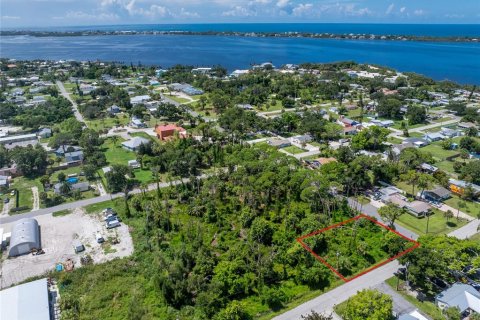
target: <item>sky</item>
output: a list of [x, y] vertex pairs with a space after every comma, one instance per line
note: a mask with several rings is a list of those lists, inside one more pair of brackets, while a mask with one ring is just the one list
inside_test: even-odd
[[24, 27], [77, 26], [90, 25], [195, 23], [276, 23], [280, 22], [357, 23], [480, 23], [480, 0], [313, 0], [0, 0], [1, 28]]

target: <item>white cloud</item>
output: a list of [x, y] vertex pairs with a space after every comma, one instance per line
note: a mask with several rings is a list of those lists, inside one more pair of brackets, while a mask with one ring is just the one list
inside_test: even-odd
[[18, 20], [21, 18], [18, 16], [11, 16], [5, 15], [0, 17], [2, 18], [0, 19], [5, 20]]
[[119, 19], [119, 16], [113, 13], [106, 13], [92, 14], [81, 11], [69, 11], [64, 15], [66, 16], [59, 16], [53, 17], [53, 19], [58, 20], [71, 20], [90, 21], [105, 22], [117, 20]]
[[384, 12], [388, 15], [391, 14], [394, 9], [395, 6], [394, 3], [391, 3], [387, 8], [386, 12]]
[[300, 4], [294, 8], [293, 7], [292, 14], [294, 16], [303, 16], [307, 14], [311, 13], [312, 7], [313, 9], [313, 4], [309, 3], [305, 4]]
[[276, 6], [280, 8], [284, 8], [290, 4], [290, 1], [288, 0], [278, 0], [278, 3], [277, 1]]
[[231, 10], [222, 12], [222, 14], [220, 15], [227, 17], [246, 17], [255, 16], [258, 14], [254, 11], [241, 6], [236, 6]]
[[424, 15], [425, 12], [421, 9], [418, 9], [413, 12], [415, 14], [413, 15], [419, 16]]
[[402, 7], [401, 9], [400, 7], [400, 13], [404, 13], [406, 9], [406, 7]]

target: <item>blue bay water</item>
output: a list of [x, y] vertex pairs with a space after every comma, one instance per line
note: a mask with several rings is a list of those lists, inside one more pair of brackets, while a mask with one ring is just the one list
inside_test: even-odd
[[[249, 68], [251, 64], [270, 61], [278, 66], [288, 63], [317, 62], [329, 62], [351, 60], [361, 63], [369, 63], [389, 66], [402, 71], [411, 71], [423, 74], [438, 80], [447, 79], [467, 84], [480, 84], [480, 43], [460, 43], [399, 41], [339, 40], [296, 38], [257, 38], [213, 36], [151, 35], [126, 35], [122, 36], [49, 37], [41, 38], [24, 36], [0, 38], [0, 56], [19, 59], [64, 59], [117, 61], [128, 63], [152, 64], [164, 67], [180, 64], [199, 66], [223, 65], [231, 71], [235, 69]], [[245, 28], [260, 28], [253, 25], [239, 25]], [[293, 30], [287, 25], [280, 25], [287, 30]], [[216, 25], [228, 28], [234, 25]], [[124, 30], [116, 25], [115, 30]], [[136, 27], [151, 30], [144, 26]], [[206, 29], [210, 26], [200, 25]]]

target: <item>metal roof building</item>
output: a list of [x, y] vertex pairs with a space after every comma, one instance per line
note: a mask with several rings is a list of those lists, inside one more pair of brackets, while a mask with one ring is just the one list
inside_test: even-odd
[[38, 222], [32, 218], [26, 218], [18, 221], [12, 228], [10, 244], [9, 256], [16, 256], [25, 254], [29, 253], [33, 249], [41, 249], [40, 240], [40, 234]]
[[38, 280], [16, 286], [0, 291], [0, 319], [31, 320], [31, 319], [40, 320], [50, 320], [49, 293], [48, 291], [47, 278]]

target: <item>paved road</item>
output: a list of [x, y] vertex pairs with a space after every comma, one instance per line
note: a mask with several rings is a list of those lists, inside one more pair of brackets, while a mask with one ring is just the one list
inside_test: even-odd
[[480, 220], [478, 219], [477, 219], [470, 222], [466, 225], [450, 233], [449, 232], [449, 236], [453, 236], [460, 239], [464, 239], [469, 238], [473, 236], [479, 232], [480, 224]]
[[[4, 224], [14, 222], [21, 219], [26, 218], [32, 218], [37, 216], [44, 215], [59, 211], [66, 210], [70, 210], [81, 207], [87, 206], [93, 204], [99, 203], [124, 196], [124, 193], [118, 193], [114, 194], [109, 194], [92, 198], [69, 203], [62, 204], [54, 207], [46, 208], [41, 209], [22, 214], [8, 216], [0, 218], [0, 224]], [[168, 187], [172, 185], [176, 185], [187, 182], [190, 180], [185, 178], [180, 180], [173, 181], [170, 183], [163, 182], [159, 184], [160, 188], [164, 188]], [[148, 191], [152, 191], [156, 189], [156, 183], [148, 185]], [[142, 190], [137, 188], [129, 192], [129, 194], [138, 194]], [[197, 177], [199, 179], [203, 179], [208, 177], [213, 174], [204, 174]]]
[[276, 317], [272, 320], [292, 320], [301, 319], [301, 316], [309, 313], [313, 310], [319, 313], [325, 313], [330, 314], [333, 310], [334, 306], [343, 302], [351, 296], [355, 295], [358, 291], [381, 284], [385, 280], [393, 276], [399, 267], [399, 263], [397, 261], [393, 261], [377, 269], [373, 272], [368, 273], [358, 278], [344, 284], [299, 306]]
[[86, 124], [82, 114], [80, 113], [78, 109], [78, 105], [76, 103], [70, 96], [70, 95], [65, 88], [62, 82], [60, 81], [56, 81], [56, 84], [58, 87], [62, 96], [63, 96], [72, 103], [72, 105], [75, 117], [78, 121]]

